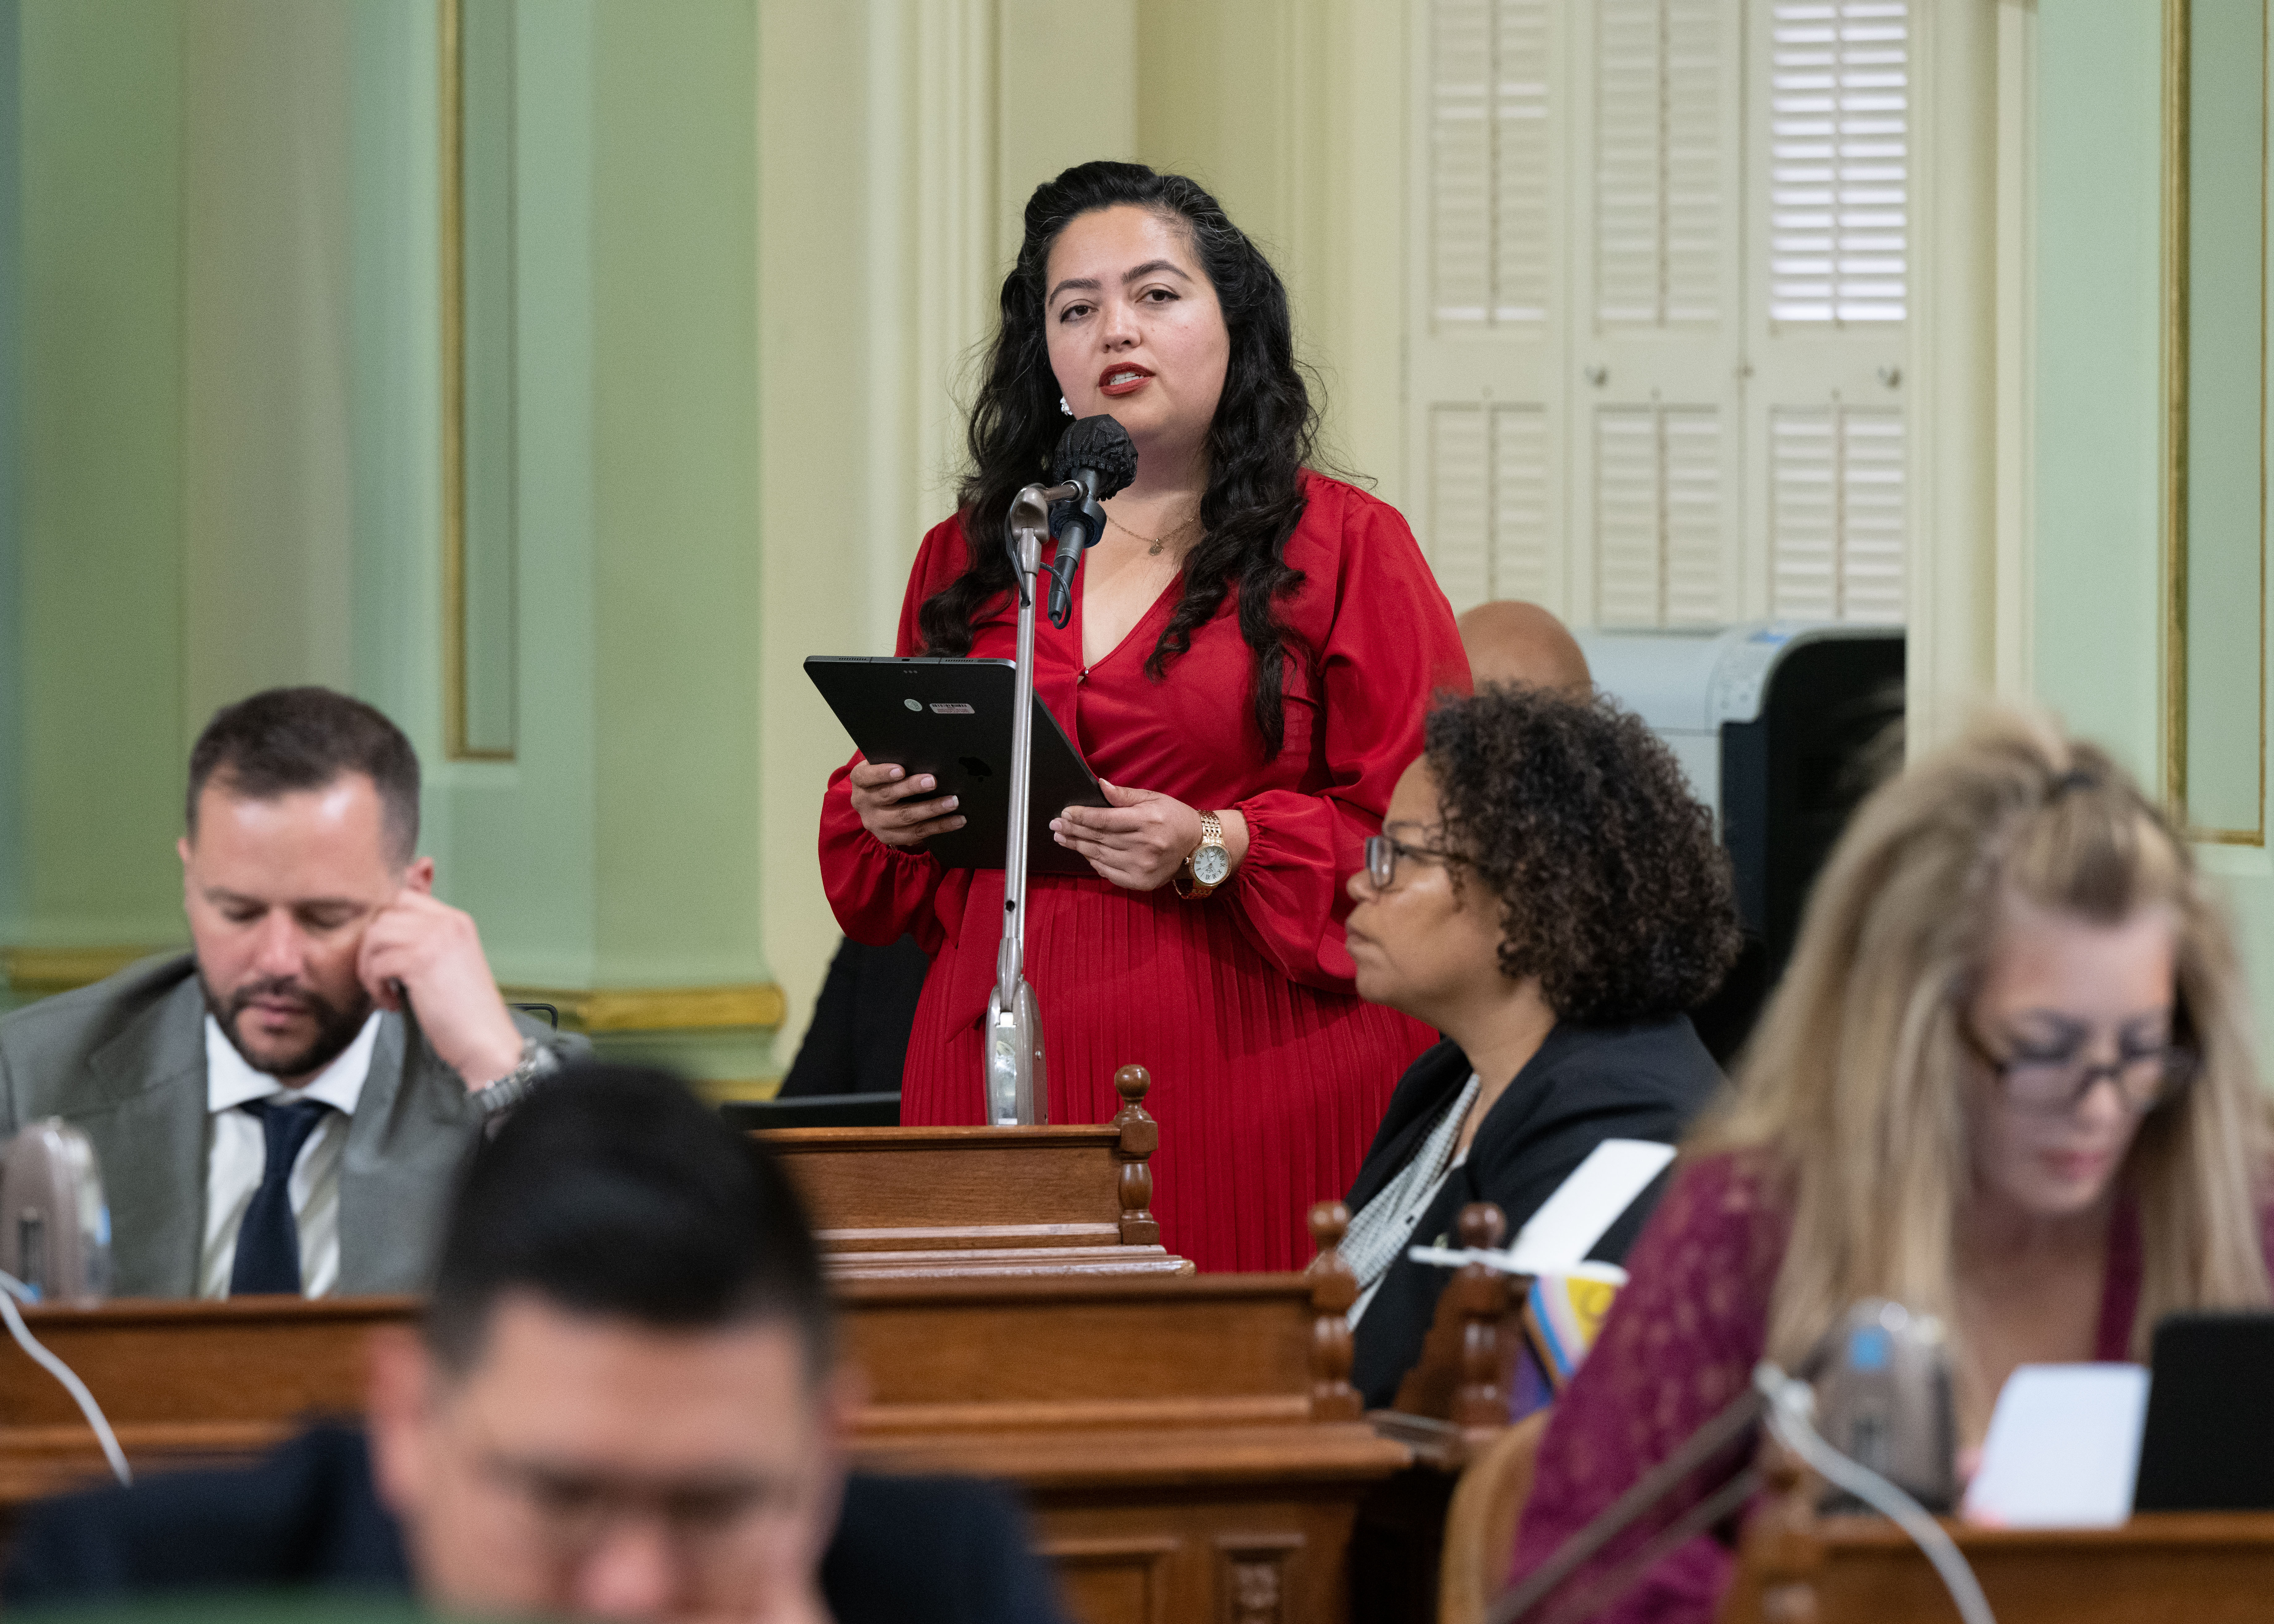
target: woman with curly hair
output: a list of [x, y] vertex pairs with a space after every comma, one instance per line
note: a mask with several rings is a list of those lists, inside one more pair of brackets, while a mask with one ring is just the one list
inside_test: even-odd
[[[1419, 1024], [1357, 998], [1343, 935], [1340, 876], [1358, 866], [1435, 688], [1469, 687], [1451, 613], [1404, 521], [1392, 508], [1312, 469], [1316, 417], [1293, 351], [1286, 292], [1272, 267], [1199, 185], [1136, 165], [1099, 162], [1071, 169], [1034, 192], [968, 435], [970, 465], [954, 515], [924, 537], [904, 602], [899, 653], [1005, 658], [1013, 652], [1016, 602], [1001, 537], [1015, 492], [1043, 477], [1067, 417], [1115, 416], [1139, 452], [1134, 483], [1105, 504], [1109, 531], [1085, 559], [1068, 627], [1036, 627], [1036, 689], [1105, 785], [1111, 808], [1064, 809], [1051, 827], [1094, 874], [1029, 876], [1026, 968], [1044, 1019], [1051, 1121], [1104, 1122], [1118, 1107], [1111, 1076], [1133, 1060], [1150, 1067], [1163, 1145], [1153, 1163], [1164, 1243], [1205, 1268], [1285, 1269], [1307, 1255], [1303, 1212], [1346, 1184], [1397, 1071], [1432, 1040]], [[848, 937], [879, 945], [910, 931], [932, 956], [903, 1072], [902, 1120], [914, 1124], [983, 1120], [983, 1018], [995, 976], [1004, 896], [1000, 870], [945, 870], [924, 843], [960, 820], [929, 778], [857, 758], [832, 777], [821, 818], [821, 865], [832, 906]]]
[[[1714, 990], [1740, 946], [1729, 865], [1670, 750], [1638, 718], [1609, 703], [1544, 688], [1493, 685], [1430, 712], [1424, 752], [1401, 776], [1364, 868], [1352, 876], [1348, 937], [1360, 994], [1437, 1027], [1445, 1036], [1403, 1076], [1347, 1201], [1354, 1214], [1343, 1252], [1360, 1278], [1353, 1380], [1371, 1406], [1387, 1405], [1419, 1355], [1448, 1271], [1407, 1259], [1410, 1244], [1446, 1244], [1462, 1206], [1481, 1200], [1500, 1206], [1513, 1233], [1605, 1139], [1673, 1141], [1718, 1087], [1721, 1076], [1684, 1013]], [[1639, 1198], [1608, 1232], [1593, 1255], [1615, 1262], [1638, 1229], [1650, 1201]]]
[[[2274, 1161], [2233, 940], [2178, 830], [2105, 753], [2039, 717], [2009, 711], [1987, 716], [1964, 738], [1877, 791], [1856, 813], [1809, 897], [1794, 957], [1745, 1055], [1733, 1094], [1686, 1143], [1675, 1178], [1626, 1261], [1631, 1275], [1546, 1434], [1518, 1537], [1517, 1571], [1532, 1572], [1743, 1389], [1761, 1358], [1799, 1369], [1852, 1304], [1880, 1297], [1939, 1319], [1949, 1339], [1961, 1467], [1982, 1445], [2002, 1385], [2022, 1364], [2145, 1360], [2157, 1320], [2173, 1311], [2262, 1308], [2269, 1302]], [[1682, 1542], [1615, 1598], [1630, 1560], [1743, 1460], [1741, 1449], [1588, 1559], [1557, 1594], [1592, 1618], [1706, 1624], [1733, 1570], [1730, 1548], [1712, 1534]]]

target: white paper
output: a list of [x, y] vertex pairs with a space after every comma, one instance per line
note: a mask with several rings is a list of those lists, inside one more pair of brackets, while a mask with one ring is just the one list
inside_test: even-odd
[[1675, 1157], [1674, 1147], [1652, 1141], [1608, 1139], [1600, 1142], [1523, 1227], [1508, 1250], [1510, 1272], [1532, 1275], [1574, 1274], [1608, 1229], [1642, 1192]]
[[1984, 1447], [1982, 1464], [1965, 1498], [1965, 1515], [1976, 1520], [2016, 1528], [2097, 1528], [2121, 1525], [2130, 1515], [2150, 1385], [2150, 1371], [2130, 1364], [2027, 1365], [2015, 1369], [1999, 1395]]

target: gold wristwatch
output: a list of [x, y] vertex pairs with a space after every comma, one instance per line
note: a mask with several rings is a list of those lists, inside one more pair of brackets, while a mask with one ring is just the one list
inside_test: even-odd
[[1231, 867], [1221, 822], [1212, 811], [1201, 814], [1201, 837], [1200, 844], [1189, 853], [1174, 882], [1178, 895], [1187, 899], [1204, 898], [1227, 880]]

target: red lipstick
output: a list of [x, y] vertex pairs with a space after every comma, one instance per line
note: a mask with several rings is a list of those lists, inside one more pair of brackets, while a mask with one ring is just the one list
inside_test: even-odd
[[1133, 363], [1118, 363], [1103, 370], [1098, 378], [1099, 393], [1109, 397], [1118, 398], [1130, 395], [1145, 386], [1154, 375], [1150, 371]]

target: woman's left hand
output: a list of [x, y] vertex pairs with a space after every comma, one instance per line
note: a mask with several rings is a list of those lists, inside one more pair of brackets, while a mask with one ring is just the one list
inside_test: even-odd
[[[1201, 838], [1201, 813], [1170, 796], [1155, 791], [1123, 788], [1100, 779], [1101, 786], [1112, 805], [1104, 808], [1067, 807], [1050, 823], [1055, 841], [1085, 857], [1100, 876], [1126, 889], [1151, 891], [1173, 878]], [[1244, 819], [1234, 846], [1231, 825], [1238, 814], [1220, 814], [1235, 867], [1246, 846]]]

